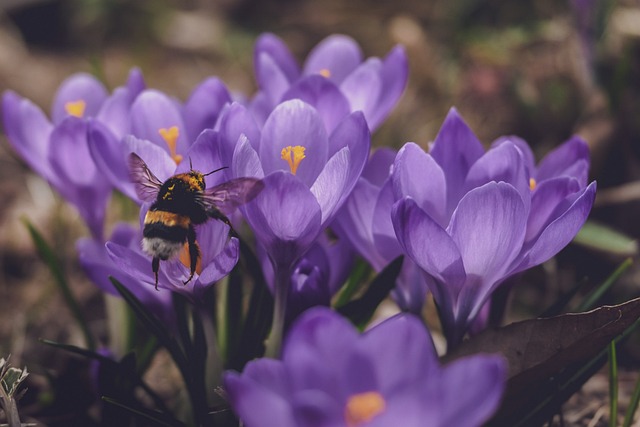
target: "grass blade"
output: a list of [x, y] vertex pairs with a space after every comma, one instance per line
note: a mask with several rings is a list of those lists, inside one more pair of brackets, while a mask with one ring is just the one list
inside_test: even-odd
[[636, 383], [636, 385], [632, 397], [623, 422], [623, 427], [631, 427], [636, 410], [637, 412], [638, 405], [640, 401], [640, 376]]
[[582, 312], [590, 310], [595, 307], [600, 298], [604, 295], [619, 278], [633, 263], [632, 258], [626, 258], [618, 267], [605, 281], [588, 296], [583, 301], [579, 306], [577, 310], [578, 312]]
[[616, 345], [615, 341], [611, 341], [609, 348], [609, 386], [610, 408], [610, 414], [609, 423], [611, 427], [617, 427], [618, 400], [618, 373], [617, 366]]
[[95, 350], [96, 346], [95, 341], [89, 330], [81, 309], [71, 290], [66, 278], [59, 260], [50, 246], [39, 232], [27, 219], [23, 220], [36, 247], [38, 253], [41, 258], [48, 266], [54, 278], [54, 281], [62, 293], [63, 298], [73, 317], [76, 321], [81, 330], [84, 337], [86, 346], [91, 350]]

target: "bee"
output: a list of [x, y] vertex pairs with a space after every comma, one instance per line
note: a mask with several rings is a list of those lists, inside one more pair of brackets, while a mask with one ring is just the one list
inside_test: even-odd
[[226, 168], [222, 167], [205, 174], [193, 169], [191, 163], [189, 172], [177, 174], [162, 182], [154, 175], [143, 160], [132, 152], [129, 157], [130, 178], [134, 184], [137, 195], [143, 202], [153, 202], [145, 215], [142, 244], [143, 251], [153, 257], [152, 267], [155, 277], [155, 286], [157, 291], [160, 260], [167, 260], [177, 256], [187, 242], [190, 264], [190, 276], [183, 284], [189, 283], [193, 278], [200, 255], [200, 250], [196, 240], [195, 226], [201, 224], [213, 218], [221, 221], [229, 226], [229, 238], [237, 236], [227, 216], [239, 206], [253, 199], [263, 189], [263, 182], [255, 178], [245, 177], [230, 180], [206, 190], [205, 177]]

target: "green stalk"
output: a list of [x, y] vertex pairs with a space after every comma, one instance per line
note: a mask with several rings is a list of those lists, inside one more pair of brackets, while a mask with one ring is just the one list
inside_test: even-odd
[[640, 376], [636, 383], [636, 385], [632, 397], [623, 422], [623, 427], [631, 427], [633, 420], [635, 412], [637, 411], [638, 405], [640, 402]]
[[290, 268], [282, 268], [274, 264], [275, 274], [275, 295], [273, 319], [271, 331], [266, 343], [265, 357], [279, 358], [283, 339], [285, 319], [286, 309], [286, 303], [290, 282]]
[[615, 341], [611, 341], [609, 348], [609, 384], [610, 406], [610, 419], [609, 423], [610, 427], [617, 427], [618, 402], [618, 373], [617, 366], [616, 345]]

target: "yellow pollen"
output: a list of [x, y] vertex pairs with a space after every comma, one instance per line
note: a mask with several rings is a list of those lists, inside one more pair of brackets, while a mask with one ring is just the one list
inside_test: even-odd
[[529, 186], [531, 191], [535, 190], [537, 183], [535, 179], [534, 178], [530, 178], [529, 181]]
[[86, 102], [82, 100], [78, 100], [76, 101], [72, 101], [65, 103], [64, 107], [67, 114], [80, 118], [82, 118], [84, 114], [86, 106]]
[[384, 411], [386, 405], [383, 397], [380, 393], [373, 391], [356, 394], [351, 396], [350, 395], [345, 408], [345, 420], [348, 427], [357, 427], [370, 421]]
[[305, 157], [305, 147], [298, 145], [296, 146], [289, 146], [282, 149], [281, 154], [281, 159], [287, 161], [289, 165], [292, 174], [296, 174], [298, 167], [300, 163]]
[[[188, 243], [185, 243], [179, 255], [179, 261], [188, 269], [190, 269], [190, 263], [191, 259], [189, 254]], [[199, 276], [202, 272], [202, 266], [201, 257], [198, 257], [196, 264], [196, 268], [195, 271]], [[195, 245], [199, 247], [198, 243], [196, 241]]]
[[322, 76], [326, 78], [329, 78], [331, 75], [331, 71], [329, 69], [323, 68], [318, 73]]
[[183, 156], [176, 153], [177, 141], [179, 134], [179, 130], [177, 126], [173, 126], [167, 129], [163, 128], [159, 129], [159, 133], [164, 140], [167, 144], [169, 148], [170, 154], [174, 161], [178, 164], [183, 160]]

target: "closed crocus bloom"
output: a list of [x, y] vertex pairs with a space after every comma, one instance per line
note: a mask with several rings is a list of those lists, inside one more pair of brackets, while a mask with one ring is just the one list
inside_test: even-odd
[[[234, 117], [221, 118], [224, 144], [236, 143], [234, 150], [231, 171], [234, 177], [251, 176], [263, 179], [264, 189], [255, 199], [244, 207], [243, 214], [272, 263], [275, 279], [275, 311], [274, 322], [279, 325], [274, 330], [282, 331], [284, 320], [284, 310], [289, 283], [294, 265], [309, 248], [332, 220], [352, 190], [365, 165], [370, 146], [370, 137], [367, 125], [362, 113], [356, 112], [345, 117], [332, 132], [328, 132], [321, 117], [315, 108], [299, 100], [290, 100], [278, 105], [269, 116], [260, 132], [250, 125], [252, 120], [243, 107], [236, 105], [229, 109], [228, 114]], [[243, 121], [247, 122], [246, 129], [253, 129], [253, 141], [248, 140], [249, 135], [236, 133]], [[280, 343], [269, 346], [272, 356]], [[236, 123], [232, 127], [223, 123]]]
[[445, 121], [429, 153], [410, 142], [400, 150], [394, 164], [392, 177], [395, 202], [392, 211], [393, 224], [399, 241], [407, 254], [425, 273], [437, 304], [449, 346], [457, 345], [495, 288], [511, 275], [548, 260], [570, 242], [587, 218], [595, 196], [595, 183], [586, 185], [588, 158], [583, 141], [573, 139], [548, 156], [536, 167], [529, 149], [523, 149], [523, 142], [514, 138], [502, 139], [485, 153], [479, 141], [453, 109]]
[[396, 45], [384, 59], [374, 58], [363, 59], [362, 51], [353, 39], [344, 35], [332, 35], [320, 42], [309, 54], [302, 67], [297, 64], [287, 47], [276, 35], [266, 33], [260, 36], [256, 43], [254, 54], [254, 62], [259, 91], [252, 102], [252, 108], [259, 122], [263, 123], [275, 106], [284, 100], [298, 98], [313, 105], [318, 109], [328, 125], [329, 129], [347, 114], [354, 111], [362, 111], [372, 131], [376, 129], [388, 115], [397, 102], [406, 85], [408, 73], [408, 68], [406, 55], [402, 47]]
[[[292, 271], [286, 305], [286, 324], [290, 325], [297, 316], [309, 308], [318, 305], [329, 306], [332, 298], [346, 281], [353, 265], [354, 255], [352, 247], [348, 241], [344, 239], [331, 241], [325, 234], [321, 234], [312, 246], [295, 265]], [[267, 283], [273, 293], [275, 287], [273, 267], [266, 254], [261, 254], [263, 269]]]
[[29, 101], [10, 91], [3, 94], [3, 119], [10, 144], [31, 168], [45, 179], [70, 203], [76, 207], [95, 238], [101, 239], [105, 212], [111, 189], [109, 182], [105, 180], [92, 158], [87, 141], [87, 132], [92, 123], [98, 123], [105, 128], [118, 129], [122, 127], [122, 117], [127, 115], [132, 99], [142, 90], [144, 83], [139, 71], [133, 69], [126, 86], [116, 89], [110, 96], [103, 84], [90, 75], [82, 73], [71, 76], [62, 83], [54, 98], [50, 121], [39, 108]]
[[[382, 148], [375, 151], [371, 156], [351, 195], [348, 199], [332, 224], [332, 228], [343, 238], [348, 240], [359, 254], [378, 272], [382, 271], [389, 263], [399, 256], [403, 255], [403, 250], [397, 241], [390, 214], [392, 206], [395, 201], [391, 182], [390, 171], [397, 153], [393, 149]], [[424, 278], [411, 259], [405, 258], [401, 271], [391, 295], [402, 310], [418, 314], [422, 311], [427, 290]]]
[[[178, 257], [162, 262], [159, 269], [157, 287], [181, 293], [195, 301], [210, 286], [227, 275], [237, 263], [239, 256], [239, 240], [235, 237], [229, 237], [229, 226], [218, 220], [213, 219], [196, 226], [196, 239], [201, 255], [192, 280], [185, 286], [185, 282], [190, 276], [190, 258], [187, 244]], [[140, 140], [132, 136], [125, 137], [123, 141], [127, 146], [130, 153], [135, 153], [144, 161], [151, 172], [162, 182], [176, 174], [187, 172], [192, 168], [202, 172], [212, 171], [221, 167], [220, 159], [215, 148], [217, 135], [215, 131], [209, 130], [202, 133], [185, 154], [192, 162], [182, 162], [177, 166], [171, 155], [162, 148], [148, 140]], [[106, 243], [107, 251], [113, 262], [123, 271], [138, 281], [143, 283], [153, 290], [155, 283], [151, 257], [144, 252], [141, 245], [142, 233], [140, 232], [134, 245], [124, 245], [112, 240]], [[217, 172], [206, 177], [206, 188], [210, 188], [226, 181], [224, 174]], [[141, 224], [150, 205], [150, 203], [144, 203], [141, 212]]]
[[260, 359], [249, 363], [242, 374], [227, 372], [223, 378], [232, 408], [247, 427], [289, 427], [318, 426], [347, 427], [400, 426], [411, 427], [480, 426], [497, 409], [503, 391], [506, 367], [501, 356], [478, 355], [462, 359], [444, 367], [440, 366], [429, 335], [421, 322], [411, 315], [395, 316], [361, 334], [345, 319], [326, 308], [314, 308], [303, 314], [291, 329], [283, 349], [282, 360]]

